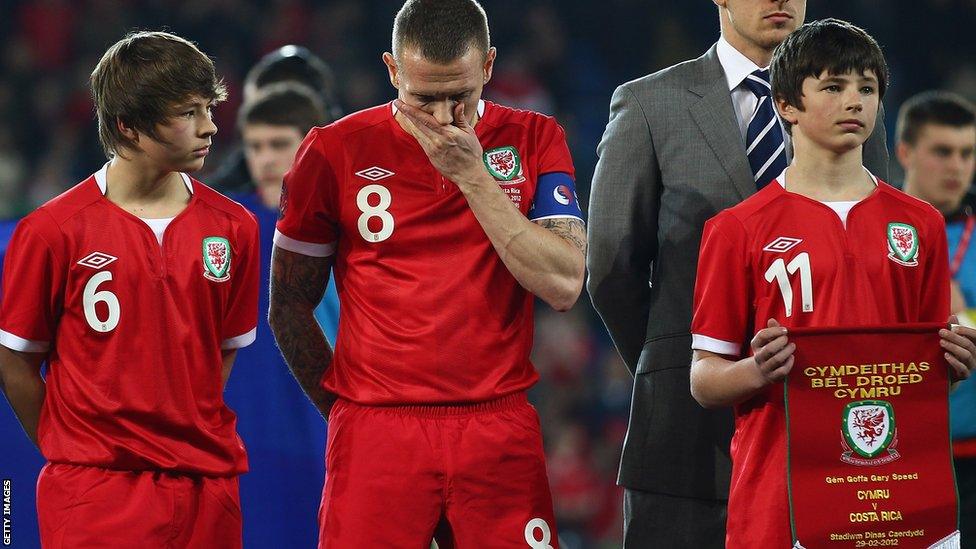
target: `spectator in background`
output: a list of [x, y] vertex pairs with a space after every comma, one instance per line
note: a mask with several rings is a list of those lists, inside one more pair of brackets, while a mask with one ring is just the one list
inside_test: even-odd
[[[265, 55], [247, 73], [244, 83], [244, 102], [249, 101], [263, 87], [280, 82], [298, 82], [308, 87], [318, 95], [328, 123], [343, 116], [336, 94], [336, 82], [331, 68], [320, 58], [304, 47], [295, 45], [286, 45]], [[253, 181], [241, 150], [235, 150], [209, 180], [212, 185], [223, 191], [237, 191], [247, 188]]]
[[267, 209], [278, 212], [283, 177], [291, 166], [298, 148], [310, 128], [322, 124], [327, 120], [322, 102], [311, 89], [297, 82], [279, 82], [265, 87], [251, 95], [249, 100], [242, 107], [238, 116], [238, 125], [242, 138], [244, 157], [254, 190], [253, 196]]
[[[715, 0], [720, 18], [721, 37], [704, 55], [618, 87], [611, 100], [609, 124], [600, 143], [590, 202], [588, 291], [634, 380], [632, 412], [617, 482], [626, 487], [624, 509], [625, 547], [665, 546], [724, 547], [727, 502], [731, 470], [729, 454], [733, 423], [729, 410], [703, 410], [691, 397], [689, 379], [692, 301], [699, 245], [705, 220], [755, 193], [785, 169], [791, 149], [771, 105], [768, 68], [774, 48], [804, 21], [806, 0]], [[882, 113], [872, 136], [864, 146], [864, 163], [873, 173], [888, 177]]]
[[[287, 45], [277, 49], [261, 58], [248, 72], [245, 78], [243, 95], [246, 103], [267, 86], [284, 82], [295, 82], [303, 85], [315, 95], [324, 116], [315, 125], [323, 125], [339, 119], [343, 112], [336, 93], [337, 83], [330, 66], [304, 46]], [[237, 149], [229, 154], [225, 161], [208, 182], [217, 189], [238, 196], [242, 193], [250, 193], [258, 181], [257, 176], [253, 176], [243, 150]], [[331, 280], [323, 299], [315, 310], [315, 317], [322, 326], [327, 337], [334, 343], [338, 324], [339, 305], [335, 282]], [[279, 176], [278, 181], [260, 191], [263, 203], [277, 212], [281, 181]], [[287, 162], [289, 168], [298, 146], [291, 149]], [[285, 155], [270, 155], [276, 157], [275, 163], [285, 162]], [[273, 234], [273, 222], [271, 228]]]
[[[232, 196], [256, 215], [260, 231], [261, 273], [258, 338], [252, 346], [238, 353], [236, 380], [228, 385], [225, 400], [237, 411], [239, 431], [249, 450], [250, 472], [242, 477], [240, 491], [248, 542], [256, 546], [313, 547], [317, 538], [316, 509], [324, 476], [323, 454], [326, 431], [325, 423], [290, 374], [275, 344], [267, 322], [269, 274], [272, 244], [283, 177], [291, 167], [297, 150], [307, 132], [328, 120], [322, 101], [313, 90], [296, 82], [278, 82], [251, 93], [239, 112], [238, 118], [247, 170], [252, 176], [254, 190]], [[326, 334], [334, 341], [336, 325], [334, 321]], [[295, 521], [296, 513], [305, 516]]]
[[[949, 249], [951, 284], [951, 312], [959, 317], [961, 323], [971, 326], [976, 325], [976, 252], [971, 251], [972, 236], [976, 225], [976, 197], [969, 193], [976, 167], [976, 111], [971, 103], [957, 95], [945, 92], [933, 91], [919, 94], [906, 101], [898, 115], [896, 156], [905, 171], [904, 192], [933, 204], [945, 217]], [[976, 545], [976, 420], [976, 382], [972, 378], [960, 383], [950, 395], [951, 430], [962, 521], [960, 525], [962, 541]]]

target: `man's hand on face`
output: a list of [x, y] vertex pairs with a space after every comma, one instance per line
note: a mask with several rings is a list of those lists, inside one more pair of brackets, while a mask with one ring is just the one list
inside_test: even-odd
[[394, 103], [397, 109], [411, 122], [415, 129], [414, 135], [436, 169], [446, 178], [454, 182], [464, 191], [466, 187], [477, 185], [491, 179], [484, 165], [483, 156], [483, 149], [465, 113], [464, 103], [458, 101], [453, 110], [453, 124], [441, 125], [431, 114], [397, 99]]

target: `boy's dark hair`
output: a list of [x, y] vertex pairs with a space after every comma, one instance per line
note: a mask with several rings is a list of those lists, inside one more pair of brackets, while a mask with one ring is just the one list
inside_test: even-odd
[[904, 103], [899, 111], [896, 129], [897, 141], [914, 145], [923, 127], [928, 124], [932, 124], [960, 128], [968, 126], [976, 126], [976, 106], [957, 94], [943, 91], [928, 91], [916, 95], [910, 98]]
[[304, 136], [313, 127], [330, 122], [324, 112], [321, 100], [312, 89], [296, 82], [279, 82], [261, 88], [257, 95], [244, 103], [238, 114], [238, 125], [242, 130], [245, 125], [259, 124], [294, 127]]
[[398, 60], [403, 50], [408, 47], [417, 48], [422, 56], [429, 61], [444, 64], [451, 62], [463, 56], [471, 46], [486, 54], [490, 47], [490, 37], [486, 13], [480, 4], [475, 0], [407, 0], [397, 14], [394, 21], [392, 45], [394, 55]]
[[135, 142], [123, 135], [118, 126], [119, 120], [134, 129], [160, 141], [156, 127], [173, 114], [172, 108], [196, 95], [218, 103], [226, 98], [226, 87], [217, 76], [213, 62], [191, 42], [170, 33], [154, 31], [131, 32], [107, 50], [91, 74], [90, 83], [98, 120], [99, 138], [107, 155], [119, 154], [121, 148], [136, 149]]
[[326, 62], [305, 47], [296, 45], [286, 45], [262, 57], [248, 72], [245, 78], [245, 88], [260, 89], [268, 85], [280, 82], [298, 82], [312, 89], [319, 97], [327, 114], [334, 119], [341, 117], [342, 110], [338, 102], [337, 86], [334, 73]]
[[864, 74], [868, 70], [873, 71], [878, 81], [879, 99], [883, 97], [887, 88], [889, 77], [887, 65], [880, 47], [874, 38], [862, 29], [846, 21], [830, 18], [804, 24], [786, 38], [774, 51], [770, 67], [772, 95], [776, 100], [782, 100], [803, 111], [802, 95], [802, 83], [808, 77], [818, 78], [825, 71], [829, 76], [853, 72]]

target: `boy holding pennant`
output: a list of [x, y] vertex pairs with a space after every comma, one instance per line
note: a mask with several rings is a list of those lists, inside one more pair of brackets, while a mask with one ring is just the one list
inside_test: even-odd
[[[793, 138], [793, 163], [771, 184], [747, 200], [710, 220], [705, 226], [695, 292], [691, 389], [694, 396], [705, 407], [734, 406], [737, 429], [732, 443], [733, 473], [728, 510], [727, 547], [789, 547], [793, 544], [787, 482], [787, 434], [783, 382], [793, 367], [796, 347], [786, 327], [857, 326], [956, 320], [950, 317], [946, 243], [942, 218], [930, 205], [899, 192], [871, 174], [862, 166], [862, 145], [872, 131], [888, 81], [887, 66], [877, 42], [863, 30], [843, 21], [829, 19], [805, 24], [776, 49], [771, 66], [773, 95], [779, 115]], [[966, 378], [976, 363], [976, 331], [956, 326], [938, 333], [954, 377]], [[837, 437], [822, 442], [837, 446]]]

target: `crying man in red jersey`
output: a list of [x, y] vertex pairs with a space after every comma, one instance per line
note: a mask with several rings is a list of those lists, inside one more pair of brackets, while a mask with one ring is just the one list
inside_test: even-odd
[[[580, 294], [584, 276], [585, 228], [574, 190], [574, 171], [562, 128], [550, 117], [482, 101], [481, 94], [491, 75], [496, 52], [490, 45], [486, 14], [475, 0], [407, 0], [394, 21], [392, 52], [382, 55], [398, 98], [308, 133], [285, 180], [289, 199], [276, 231], [269, 318], [282, 352], [299, 382], [330, 422], [326, 480], [320, 513], [320, 547], [422, 546], [435, 536], [441, 547], [558, 547], [537, 415], [524, 395], [539, 377], [529, 360], [533, 329], [533, 305], [536, 295], [558, 311], [570, 309]], [[342, 312], [334, 356], [312, 317], [331, 270], [335, 273]]]

